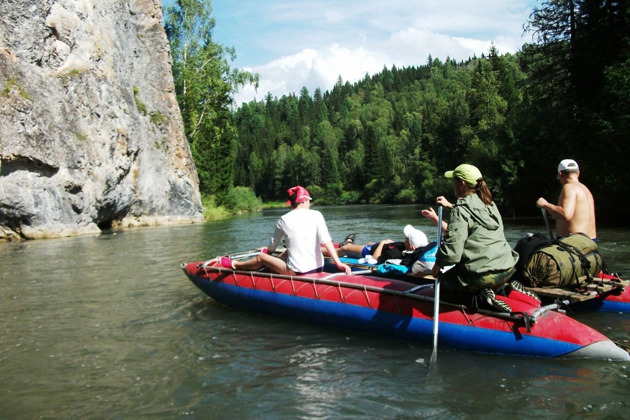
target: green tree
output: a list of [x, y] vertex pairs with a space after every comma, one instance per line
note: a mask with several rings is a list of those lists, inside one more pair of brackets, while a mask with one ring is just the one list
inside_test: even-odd
[[530, 20], [525, 29], [533, 34], [537, 43], [526, 46], [525, 53], [528, 60], [532, 78], [541, 85], [541, 90], [537, 93], [541, 96], [560, 97], [574, 94], [571, 88], [572, 62], [572, 57], [576, 27], [576, 19], [575, 12], [576, 0], [550, 0], [543, 3], [540, 8], [536, 8], [530, 16]]
[[173, 61], [173, 70], [177, 99], [180, 107], [186, 133], [199, 174], [201, 192], [211, 194], [226, 193], [232, 184], [236, 149], [235, 145], [236, 131], [232, 123], [231, 106], [233, 102], [232, 96], [240, 86], [251, 83], [257, 85], [259, 76], [230, 67], [230, 62], [236, 58], [234, 48], [226, 48], [212, 41], [212, 32], [216, 23], [212, 15], [212, 9], [210, 0], [178, 0], [165, 11], [165, 30], [169, 39]]
[[[611, 164], [621, 156], [627, 156], [627, 134], [623, 122], [623, 100], [619, 101], [618, 90], [611, 87], [627, 77], [627, 73], [619, 80], [616, 76], [630, 54], [630, 6], [628, 0], [548, 0], [532, 13], [527, 29], [534, 33], [537, 43], [526, 45], [523, 50], [523, 67], [529, 75], [525, 100], [532, 117], [525, 119], [523, 134], [531, 140], [522, 146], [535, 152], [544, 149], [548, 151], [543, 158], [533, 157], [524, 165], [529, 173], [536, 173], [540, 164], [552, 168], [560, 158], [571, 156], [579, 161], [582, 171], [581, 179], [591, 188], [596, 199], [616, 204], [598, 207], [598, 214], [607, 218], [625, 219], [621, 209], [630, 204], [630, 198], [621, 190], [628, 178], [623, 164]], [[549, 190], [557, 187], [551, 178], [544, 187]], [[606, 164], [607, 170], [601, 171], [601, 164]], [[520, 181], [527, 184], [530, 179], [524, 178]], [[522, 156], [535, 156], [529, 152]]]
[[332, 184], [340, 182], [339, 159], [338, 139], [336, 133], [331, 124], [327, 121], [322, 121], [317, 125], [317, 129], [315, 133], [316, 142], [320, 145], [321, 155], [321, 162], [322, 168], [321, 172], [322, 176], [322, 186], [326, 187]]

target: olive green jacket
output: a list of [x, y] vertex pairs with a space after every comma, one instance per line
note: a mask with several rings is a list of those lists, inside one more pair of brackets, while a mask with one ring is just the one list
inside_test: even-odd
[[445, 238], [436, 255], [436, 263], [443, 267], [449, 265], [456, 265], [461, 274], [474, 276], [496, 271], [507, 270], [514, 266], [518, 260], [518, 255], [510, 246], [505, 237], [502, 219], [495, 202], [486, 206], [481, 200], [478, 195], [473, 193], [457, 201], [450, 213], [450, 218]]

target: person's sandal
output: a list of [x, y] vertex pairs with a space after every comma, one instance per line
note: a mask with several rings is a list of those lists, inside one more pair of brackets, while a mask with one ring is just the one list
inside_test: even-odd
[[340, 247], [344, 246], [350, 243], [353, 244], [356, 238], [355, 234], [353, 233], [349, 234], [348, 234], [344, 240], [344, 241], [339, 244]]
[[230, 258], [226, 257], [221, 257], [221, 261], [220, 262], [223, 267], [226, 268], [234, 269], [233, 262]]
[[511, 313], [512, 310], [509, 304], [501, 300], [496, 298], [494, 291], [490, 288], [483, 288], [478, 293], [479, 295], [485, 303], [492, 308], [501, 312]]
[[514, 290], [521, 293], [526, 295], [540, 302], [541, 300], [536, 294], [528, 290], [519, 282], [515, 280], [512, 280], [509, 284], [513, 290]]

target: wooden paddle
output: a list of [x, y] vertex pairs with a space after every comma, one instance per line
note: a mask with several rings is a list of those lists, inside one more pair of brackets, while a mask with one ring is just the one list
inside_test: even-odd
[[[440, 281], [441, 273], [437, 273], [435, 281], [434, 298], [434, 312], [433, 335], [433, 349], [430, 360], [430, 366], [432, 366], [436, 363], [437, 359], [438, 340], [439, 318], [439, 311], [440, 289]], [[442, 239], [442, 221], [443, 207], [439, 205], [438, 212], [438, 224], [437, 245], [439, 250]]]

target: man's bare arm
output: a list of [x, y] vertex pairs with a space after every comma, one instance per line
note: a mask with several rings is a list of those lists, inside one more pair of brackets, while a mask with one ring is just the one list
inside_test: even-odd
[[542, 197], [537, 200], [537, 206], [546, 210], [556, 219], [562, 219], [566, 221], [569, 221], [574, 217], [577, 199], [577, 194], [575, 189], [568, 185], [564, 185], [562, 189], [557, 205], [550, 203]]

